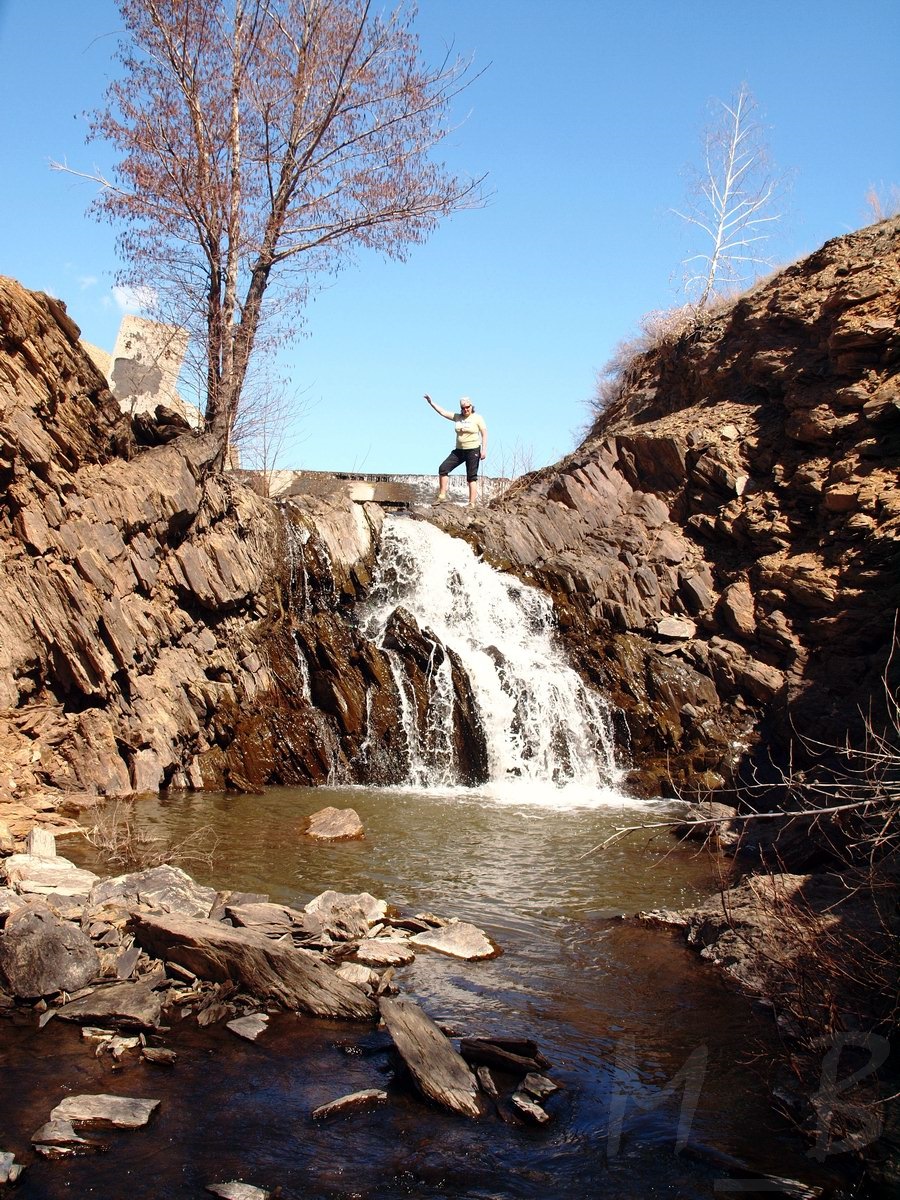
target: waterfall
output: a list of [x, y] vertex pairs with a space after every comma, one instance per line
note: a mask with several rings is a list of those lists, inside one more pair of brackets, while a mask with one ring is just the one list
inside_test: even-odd
[[[452, 702], [447, 702], [454, 654], [468, 679], [487, 750], [487, 784], [479, 789], [501, 799], [546, 798], [564, 789], [570, 800], [578, 793], [589, 804], [611, 799], [622, 770], [616, 765], [608, 707], [567, 663], [556, 637], [552, 603], [546, 595], [478, 559], [468, 544], [424, 522], [391, 515], [384, 522], [378, 565], [370, 597], [359, 616], [363, 633], [390, 656], [401, 699], [400, 707], [409, 757], [408, 783], [415, 786], [454, 786], [451, 741]], [[411, 615], [425, 639], [451, 652], [426, 663], [430, 690], [427, 716], [417, 729], [409, 690], [402, 683], [403, 662], [386, 635], [398, 609]]]

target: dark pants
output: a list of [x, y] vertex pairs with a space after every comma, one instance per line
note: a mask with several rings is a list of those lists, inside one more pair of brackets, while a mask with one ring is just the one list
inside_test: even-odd
[[468, 483], [474, 482], [477, 478], [481, 451], [479, 447], [468, 450], [455, 448], [440, 465], [438, 473], [440, 477], [446, 476], [463, 463], [465, 463]]

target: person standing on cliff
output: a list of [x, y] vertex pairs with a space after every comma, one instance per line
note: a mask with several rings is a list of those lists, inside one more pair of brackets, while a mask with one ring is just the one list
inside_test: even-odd
[[469, 500], [469, 506], [475, 506], [477, 497], [477, 480], [479, 463], [486, 458], [488, 439], [487, 427], [482, 417], [475, 412], [474, 405], [468, 396], [460, 399], [460, 412], [453, 413], [436, 405], [426, 393], [424, 397], [435, 413], [455, 423], [456, 432], [456, 447], [439, 466], [439, 489], [435, 503], [444, 503], [447, 499], [449, 473], [462, 464], [466, 464]]

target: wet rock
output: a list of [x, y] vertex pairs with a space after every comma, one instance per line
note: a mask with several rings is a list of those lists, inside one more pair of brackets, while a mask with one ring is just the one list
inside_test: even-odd
[[313, 1110], [311, 1115], [313, 1120], [321, 1121], [361, 1111], [367, 1111], [384, 1103], [388, 1100], [388, 1093], [377, 1089], [366, 1089], [343, 1096], [335, 1100], [320, 1106]]
[[238, 1036], [250, 1041], [254, 1041], [267, 1030], [269, 1017], [265, 1014], [256, 1013], [243, 1016], [227, 1022], [226, 1027]]
[[317, 955], [281, 942], [275, 942], [248, 929], [237, 929], [217, 923], [178, 916], [159, 916], [137, 913], [135, 917], [135, 938], [147, 951], [157, 957], [179, 963], [203, 978], [222, 982], [234, 980], [250, 993], [318, 1016], [369, 1019], [375, 1015], [374, 1005], [358, 988], [339, 978]]
[[82, 1032], [82, 1038], [96, 1044], [96, 1056], [100, 1057], [107, 1054], [119, 1061], [132, 1051], [137, 1050], [141, 1045], [141, 1037], [123, 1037], [107, 1029], [92, 1027], [83, 1027]]
[[391, 999], [383, 998], [379, 1001], [380, 1012], [398, 1052], [424, 1095], [450, 1110], [469, 1117], [479, 1117], [484, 1111], [475, 1077], [464, 1060], [437, 1026], [414, 1001], [404, 998]]
[[550, 1120], [550, 1115], [524, 1091], [518, 1090], [512, 1094], [511, 1101], [515, 1108], [537, 1124], [547, 1124]]
[[140, 1128], [147, 1124], [160, 1102], [152, 1099], [127, 1097], [105, 1094], [68, 1096], [51, 1111], [51, 1120], [69, 1121], [73, 1125], [85, 1125], [91, 1127], [110, 1127], [128, 1129]]
[[365, 836], [364, 828], [358, 815], [352, 808], [340, 809], [333, 807], [327, 807], [310, 816], [308, 825], [304, 832], [308, 836], [317, 840], [330, 841], [337, 841], [361, 839]]
[[740, 840], [741, 824], [731, 825], [730, 821], [736, 814], [736, 808], [714, 801], [704, 801], [697, 804], [689, 805], [683, 813], [684, 821], [675, 827], [675, 835], [695, 841], [705, 842], [713, 837], [724, 847], [734, 846]]
[[525, 1076], [521, 1084], [521, 1091], [541, 1101], [559, 1090], [559, 1085], [545, 1075], [531, 1072]]
[[271, 1193], [263, 1188], [237, 1181], [209, 1184], [205, 1189], [212, 1194], [220, 1197], [224, 1200], [269, 1200]]
[[0, 1151], [0, 1185], [8, 1183], [14, 1183], [19, 1177], [24, 1169], [24, 1165], [15, 1163], [15, 1157], [12, 1152], [4, 1151]]
[[151, 1046], [142, 1046], [141, 1053], [141, 1057], [146, 1061], [155, 1065], [170, 1067], [175, 1065], [178, 1056], [176, 1052], [168, 1048]]
[[483, 1065], [476, 1068], [476, 1076], [483, 1092], [494, 1100], [498, 1099], [499, 1093], [496, 1083], [488, 1067]]
[[100, 1022], [120, 1028], [157, 1029], [162, 1021], [163, 1002], [159, 992], [153, 990], [152, 983], [139, 980], [97, 987], [88, 995], [63, 1005], [58, 1010], [58, 1016], [62, 1019], [80, 1022]]
[[495, 1067], [523, 1077], [530, 1072], [539, 1073], [551, 1065], [539, 1050], [536, 1043], [529, 1039], [487, 1038], [463, 1038], [460, 1043], [460, 1053], [467, 1062]]
[[33, 1134], [31, 1140], [36, 1152], [46, 1159], [60, 1159], [109, 1151], [109, 1145], [94, 1139], [84, 1138], [77, 1134], [70, 1121], [56, 1118], [47, 1122]]
[[413, 945], [425, 947], [456, 958], [467, 960], [480, 960], [494, 957], [501, 953], [499, 949], [483, 931], [473, 924], [465, 922], [452, 922], [440, 929], [420, 933], [415, 935], [410, 939]]
[[65, 991], [73, 992], [83, 987], [98, 974], [100, 963], [99, 957], [89, 938], [73, 923], [61, 919], [40, 904], [28, 904], [16, 909], [7, 919], [0, 941], [0, 977], [12, 993], [23, 998], [33, 998]]

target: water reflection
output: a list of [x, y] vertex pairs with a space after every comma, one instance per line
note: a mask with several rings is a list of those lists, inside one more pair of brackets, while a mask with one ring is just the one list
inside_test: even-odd
[[[70, 1029], [1, 1028], [5, 1097], [1, 1144], [28, 1160], [28, 1138], [63, 1092], [86, 1089], [158, 1097], [163, 1102], [153, 1129], [109, 1138], [114, 1148], [101, 1160], [30, 1164], [17, 1191], [22, 1200], [80, 1195], [151, 1200], [200, 1194], [215, 1179], [242, 1179], [312, 1199], [421, 1197], [656, 1197], [712, 1198], [723, 1175], [722, 1155], [736, 1155], [760, 1169], [809, 1179], [803, 1147], [771, 1113], [766, 1084], [750, 1065], [771, 1056], [770, 1026], [668, 933], [637, 928], [609, 914], [688, 904], [716, 887], [716, 865], [705, 856], [650, 836], [632, 837], [587, 858], [583, 852], [635, 816], [624, 810], [503, 804], [472, 794], [276, 789], [261, 797], [204, 794], [146, 801], [136, 811], [140, 825], [173, 843], [209, 824], [220, 839], [214, 863], [190, 872], [214, 886], [267, 893], [275, 900], [298, 905], [326, 887], [370, 891], [400, 906], [472, 919], [504, 948], [495, 960], [470, 964], [423, 952], [400, 978], [432, 1016], [469, 1035], [531, 1036], [539, 1042], [564, 1090], [549, 1103], [555, 1122], [545, 1129], [463, 1121], [428, 1107], [395, 1080], [388, 1053], [346, 1053], [373, 1040], [373, 1030], [282, 1014], [259, 1043], [243, 1044], [223, 1029], [176, 1026], [167, 1037], [180, 1056], [170, 1074], [138, 1063], [113, 1076]], [[328, 804], [356, 807], [368, 832], [361, 842], [318, 846], [299, 833], [306, 815]], [[309, 1122], [310, 1109], [351, 1090], [387, 1086], [392, 1099], [385, 1108], [320, 1128]], [[687, 1149], [674, 1153], [685, 1089], [668, 1085], [690, 1063], [696, 1102]], [[91, 847], [68, 841], [61, 850], [84, 865], [104, 869]]]

